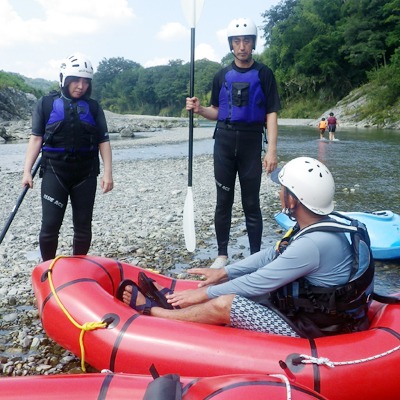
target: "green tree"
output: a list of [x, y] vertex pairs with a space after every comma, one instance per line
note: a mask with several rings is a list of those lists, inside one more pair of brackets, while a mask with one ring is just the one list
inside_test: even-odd
[[391, 47], [397, 48], [399, 46], [400, 36], [400, 0], [395, 0], [387, 3], [383, 7], [383, 14], [386, 18], [385, 22], [392, 25], [392, 29], [388, 33], [386, 39], [386, 44]]
[[[194, 93], [199, 99], [202, 104], [208, 105], [211, 97], [212, 85], [213, 80], [214, 76], [221, 68], [221, 64], [211, 61], [207, 59], [204, 59], [195, 61], [195, 82]], [[189, 84], [187, 87], [187, 96], [189, 93]]]
[[[388, 48], [386, 41], [391, 27], [391, 23], [387, 23], [385, 16], [385, 11], [384, 7], [388, 0], [352, 0], [345, 3], [342, 9], [342, 13], [343, 17], [338, 25], [339, 31], [343, 37], [344, 43], [340, 49], [346, 60], [355, 67], [365, 70], [373, 69], [377, 70], [379, 66], [386, 63], [386, 59]], [[388, 55], [390, 56], [394, 49], [391, 49]]]
[[97, 66], [97, 71], [94, 75], [93, 84], [93, 92], [92, 96], [97, 99], [101, 101], [101, 93], [108, 83], [113, 82], [116, 77], [120, 74], [127, 71], [134, 69], [139, 69], [143, 67], [139, 64], [130, 60], [127, 60], [122, 57], [115, 57], [117, 58], [104, 59], [100, 62], [98, 68]]
[[221, 63], [223, 67], [227, 66], [232, 63], [233, 60], [234, 62], [235, 57], [233, 53], [229, 52], [222, 58]]
[[30, 93], [34, 95], [38, 98], [42, 97], [45, 93], [41, 90], [33, 87], [27, 84], [22, 76], [18, 74], [11, 73], [7, 73], [1, 70], [0, 71], [0, 90], [4, 86], [12, 87], [20, 90], [26, 93]]
[[400, 121], [400, 48], [398, 48], [390, 59], [389, 65], [379, 68], [381, 69], [371, 71], [368, 75], [370, 82], [371, 89], [369, 92], [369, 103], [361, 108], [362, 116], [370, 116], [378, 123]]

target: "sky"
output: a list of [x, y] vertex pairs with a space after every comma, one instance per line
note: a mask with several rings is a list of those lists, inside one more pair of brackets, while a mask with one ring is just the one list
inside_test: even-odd
[[[76, 52], [82, 53], [90, 59], [95, 70], [101, 60], [116, 57], [121, 57], [138, 63], [145, 67], [168, 64], [169, 60], [181, 59], [186, 63], [190, 61], [190, 28], [182, 9], [181, 0], [0, 0], [0, 70], [19, 73], [30, 78], [41, 78], [53, 81], [57, 79], [62, 59]], [[229, 51], [226, 32], [229, 22], [236, 18], [246, 17], [252, 19], [258, 27], [264, 25], [261, 14], [278, 4], [281, 0], [204, 0], [204, 5], [195, 29], [195, 58], [220, 62]], [[264, 42], [260, 28], [256, 53], [262, 53]]]

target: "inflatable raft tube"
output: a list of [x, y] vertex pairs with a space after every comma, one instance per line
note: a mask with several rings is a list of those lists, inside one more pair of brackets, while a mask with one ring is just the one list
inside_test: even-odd
[[[1, 398], [9, 400], [98, 400], [140, 400], [144, 399], [159, 400], [179, 399], [186, 400], [201, 400], [205, 399], [222, 400], [242, 400], [249, 397], [253, 400], [322, 400], [327, 399], [305, 387], [286, 381], [280, 377], [276, 377], [265, 375], [235, 375], [193, 379], [194, 378], [180, 378], [177, 384], [182, 386], [181, 397], [177, 398], [167, 391], [168, 387], [159, 386], [158, 390], [150, 390], [149, 384], [155, 385], [151, 376], [123, 374], [97, 374], [83, 374], [15, 377], [1, 378], [0, 383]], [[155, 392], [160, 394], [155, 396]]]
[[[84, 256], [77, 256], [58, 259], [53, 265], [51, 275], [54, 291], [49, 287], [49, 262], [42, 263], [35, 268], [32, 275], [34, 290], [43, 327], [52, 339], [76, 355], [81, 357], [80, 338], [82, 330], [72, 323], [55, 299], [55, 292], [63, 306], [78, 324], [107, 321], [106, 327], [86, 332], [83, 337], [84, 357], [85, 361], [100, 371], [106, 369], [116, 372], [146, 374], [153, 362], [161, 376], [170, 373], [199, 377], [238, 374], [281, 374], [280, 361], [284, 361], [298, 383], [332, 400], [396, 398], [400, 388], [397, 367], [400, 357], [400, 305], [384, 305], [374, 302], [369, 313], [371, 324], [368, 331], [310, 340], [286, 337], [225, 327], [170, 320], [141, 315], [115, 298], [117, 288], [122, 279], [128, 278], [136, 281], [141, 268], [107, 258]], [[145, 270], [148, 276], [159, 282], [162, 286], [177, 290], [196, 288], [199, 282], [188, 280], [177, 280]]]

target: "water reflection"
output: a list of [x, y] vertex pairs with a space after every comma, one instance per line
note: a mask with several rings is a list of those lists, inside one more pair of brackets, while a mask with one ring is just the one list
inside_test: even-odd
[[[335, 135], [338, 141], [319, 140], [319, 133], [317, 129], [306, 127], [279, 127], [279, 133], [278, 152], [280, 161], [286, 162], [293, 158], [300, 156], [308, 156], [316, 158], [325, 163], [334, 175], [336, 186], [335, 202], [337, 211], [374, 211], [387, 209], [400, 214], [400, 187], [399, 183], [400, 165], [399, 151], [400, 147], [400, 131], [394, 131], [375, 129], [354, 129], [347, 128], [340, 131]], [[386, 293], [400, 292], [400, 259], [376, 262], [376, 291], [380, 293]]]
[[400, 131], [392, 131], [373, 129], [348, 129], [339, 131], [337, 135], [338, 141], [319, 140], [319, 133], [317, 129], [306, 127], [280, 127], [278, 148], [279, 160], [285, 162], [295, 157], [302, 156], [309, 156], [318, 159], [326, 164], [334, 176], [336, 184], [336, 193], [335, 198], [338, 210], [347, 211], [366, 211], [388, 209], [400, 213], [400, 189], [399, 185], [400, 159], [398, 155], [400, 143]]

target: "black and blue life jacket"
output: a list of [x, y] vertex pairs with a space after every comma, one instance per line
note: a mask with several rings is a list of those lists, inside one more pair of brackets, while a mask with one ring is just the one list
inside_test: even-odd
[[98, 152], [99, 130], [95, 122], [98, 110], [98, 103], [91, 99], [85, 99], [71, 100], [61, 96], [59, 92], [53, 91], [43, 98], [43, 110], [46, 122], [44, 140], [42, 151], [45, 158], [58, 159], [67, 159], [73, 157], [84, 159], [98, 157]]
[[[300, 230], [297, 223], [277, 246], [277, 256], [283, 252], [292, 242], [304, 234], [316, 231], [341, 232], [349, 235], [353, 254], [353, 261], [349, 279], [346, 284], [332, 287], [320, 287], [311, 285], [306, 278], [301, 278], [284, 286], [269, 294], [266, 305], [272, 307], [291, 321], [292, 326], [297, 324], [302, 337], [315, 337], [340, 333], [360, 331], [368, 328], [369, 324], [367, 313], [369, 305], [373, 298], [374, 278], [374, 261], [370, 247], [370, 239], [365, 225], [357, 220], [335, 212], [331, 214], [349, 221], [350, 225], [337, 221], [321, 221], [306, 227]], [[307, 326], [307, 322], [311, 322], [313, 326]]]
[[222, 122], [238, 126], [242, 126], [247, 129], [264, 129], [266, 120], [266, 100], [265, 95], [262, 89], [261, 82], [259, 76], [259, 71], [266, 66], [262, 64], [256, 64], [253, 68], [246, 72], [242, 73], [235, 70], [232, 65], [227, 67], [228, 71], [225, 75], [219, 95], [218, 123]]

